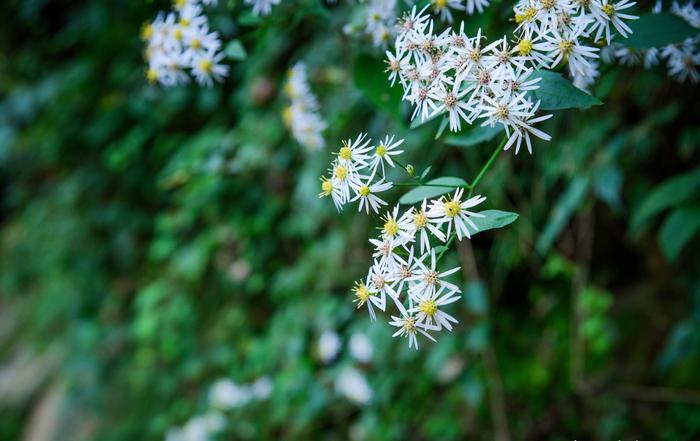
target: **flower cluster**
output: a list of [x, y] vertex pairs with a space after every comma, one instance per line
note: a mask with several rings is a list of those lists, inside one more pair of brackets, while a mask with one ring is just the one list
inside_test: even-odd
[[221, 81], [228, 73], [229, 67], [221, 63], [224, 55], [220, 50], [222, 43], [217, 32], [210, 31], [207, 17], [203, 13], [203, 5], [215, 3], [217, 0], [177, 0], [175, 4], [175, 11], [167, 13], [159, 13], [153, 22], [144, 26], [142, 30], [142, 36], [146, 43], [145, 55], [148, 63], [147, 78], [151, 83], [158, 82], [166, 87], [187, 83], [192, 76], [199, 85], [211, 86], [214, 80]]
[[[407, 336], [410, 347], [418, 347], [417, 335], [421, 334], [434, 341], [430, 333], [450, 329], [457, 320], [442, 309], [460, 298], [460, 288], [444, 279], [459, 270], [459, 266], [443, 272], [437, 268], [441, 255], [432, 245], [449, 243], [455, 239], [469, 238], [479, 229], [473, 219], [484, 216], [471, 210], [487, 198], [478, 195], [473, 197], [464, 195], [464, 188], [458, 188], [452, 195], [440, 197], [409, 208], [401, 214], [399, 205], [389, 210], [383, 216], [379, 237], [368, 240], [374, 247], [373, 262], [365, 278], [355, 284], [354, 294], [358, 309], [366, 306], [372, 320], [376, 320], [375, 308], [385, 312], [389, 298], [399, 311], [389, 323], [399, 328], [393, 336]], [[396, 149], [404, 142], [388, 136], [375, 147], [364, 133], [353, 140], [345, 141], [333, 163], [329, 177], [322, 178], [322, 197], [331, 195], [338, 210], [346, 203], [359, 200], [359, 210], [371, 208], [376, 214], [386, 203], [375, 194], [387, 190], [393, 185], [384, 178], [385, 166], [400, 165], [394, 156], [403, 152]], [[378, 174], [382, 175], [377, 182], [372, 182]]]
[[531, 153], [531, 135], [547, 141], [551, 137], [533, 126], [552, 115], [537, 115], [539, 102], [532, 99], [530, 92], [539, 88], [539, 77], [532, 75], [534, 70], [566, 62], [573, 78], [579, 85], [598, 76], [594, 59], [598, 57], [598, 48], [584, 45], [584, 39], [593, 35], [611, 37], [609, 27], [613, 26], [626, 36], [629, 29], [620, 19], [634, 17], [618, 12], [632, 5], [624, 0], [616, 4], [608, 4], [606, 0], [591, 0], [586, 5], [574, 4], [567, 0], [523, 0], [516, 5], [517, 37], [513, 45], [504, 37], [489, 44], [485, 43], [480, 30], [472, 37], [465, 35], [463, 22], [458, 31], [448, 29], [442, 32], [434, 32], [434, 22], [422, 10], [417, 12], [415, 7], [402, 18], [394, 52], [387, 51], [389, 79], [393, 85], [398, 79], [404, 90], [404, 98], [414, 106], [413, 118], [419, 115], [422, 120], [446, 113], [451, 131], [460, 131], [462, 121], [471, 124], [480, 119], [482, 126], [502, 125], [509, 137], [504, 149], [515, 145], [516, 154], [524, 141]]
[[[637, 50], [614, 43], [600, 56], [604, 61], [609, 62], [617, 61], [624, 65], [633, 66], [641, 64], [647, 69], [657, 65], [663, 58], [666, 62], [668, 75], [681, 82], [688, 80], [693, 83], [700, 83], [700, 30], [695, 37], [686, 39], [680, 43], [670, 45], [660, 48], [652, 48], [644, 50]], [[670, 12], [682, 18], [693, 27], [700, 29], [700, 9], [695, 6], [693, 2], [689, 1], [682, 6], [676, 2], [672, 4]], [[660, 13], [663, 7], [659, 1], [654, 8], [654, 13]]]
[[377, 195], [388, 190], [394, 185], [385, 178], [385, 164], [394, 168], [395, 162], [391, 157], [404, 152], [396, 149], [403, 143], [403, 139], [394, 141], [394, 136], [387, 136], [378, 144], [374, 146], [365, 134], [361, 133], [354, 141], [350, 139], [342, 142], [342, 147], [338, 151], [327, 176], [321, 178], [321, 192], [318, 197], [331, 197], [336, 207], [340, 211], [345, 204], [352, 202], [359, 201], [359, 212], [364, 208], [368, 214], [370, 209], [378, 214], [380, 207], [388, 204]]
[[349, 23], [344, 26], [343, 31], [347, 34], [364, 34], [370, 38], [375, 46], [380, 47], [386, 47], [395, 34], [395, 18], [396, 0], [369, 0], [361, 15], [355, 23]]
[[291, 103], [283, 109], [283, 121], [291, 131], [294, 138], [302, 145], [311, 150], [318, 150], [324, 147], [322, 132], [326, 127], [326, 123], [318, 113], [319, 107], [317, 99], [310, 89], [305, 64], [298, 63], [288, 71], [288, 79], [284, 90]]
[[206, 412], [192, 417], [181, 427], [173, 427], [168, 430], [165, 441], [178, 441], [207, 440], [212, 439], [219, 435], [227, 426], [227, 418], [223, 412], [241, 408], [252, 402], [266, 400], [273, 393], [273, 381], [268, 377], [261, 377], [249, 384], [238, 384], [227, 378], [220, 379], [213, 383], [209, 389]]

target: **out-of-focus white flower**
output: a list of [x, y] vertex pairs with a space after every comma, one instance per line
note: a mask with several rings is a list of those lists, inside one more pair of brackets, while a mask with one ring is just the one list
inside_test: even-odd
[[330, 331], [324, 331], [319, 338], [317, 348], [319, 357], [323, 362], [328, 363], [334, 360], [338, 353], [341, 347], [341, 340], [337, 333]]
[[335, 387], [337, 392], [351, 401], [360, 405], [370, 402], [373, 396], [373, 393], [364, 375], [356, 369], [351, 367], [344, 367], [338, 375], [335, 381]]
[[[199, 85], [212, 86], [214, 81], [221, 81], [228, 75], [229, 67], [221, 63], [224, 56], [220, 51], [222, 43], [217, 32], [210, 32], [208, 20], [202, 9], [200, 2], [193, 0], [180, 0], [175, 2], [175, 11], [165, 14], [159, 13], [153, 22], [142, 27], [142, 37], [146, 43], [145, 55], [148, 66], [146, 73], [147, 79], [152, 83], [157, 82], [164, 86], [173, 86], [187, 83], [192, 75]], [[210, 1], [205, 4], [214, 3]]]
[[281, 0], [244, 0], [245, 4], [251, 7], [254, 15], [261, 15], [263, 16], [268, 15], [271, 13], [273, 6], [279, 5]]
[[228, 410], [241, 407], [247, 404], [252, 398], [250, 389], [244, 385], [238, 385], [230, 379], [219, 379], [211, 387], [209, 391], [209, 403], [215, 408], [224, 410]]
[[294, 138], [302, 145], [313, 152], [322, 149], [325, 144], [322, 134], [328, 124], [320, 117], [318, 100], [311, 90], [308, 81], [308, 77], [305, 64], [300, 62], [290, 69], [287, 76], [288, 78], [284, 90], [291, 103], [283, 111], [283, 120], [285, 124], [291, 131]]
[[253, 397], [258, 400], [263, 400], [268, 398], [272, 394], [273, 388], [273, 382], [269, 377], [265, 376], [257, 379], [253, 382], [250, 388], [252, 393]]
[[366, 363], [370, 362], [373, 356], [373, 345], [370, 339], [364, 333], [353, 333], [349, 341], [349, 351], [352, 358], [361, 363]]

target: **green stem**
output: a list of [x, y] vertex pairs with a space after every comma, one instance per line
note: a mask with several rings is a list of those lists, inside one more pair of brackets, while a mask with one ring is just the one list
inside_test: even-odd
[[482, 168], [474, 180], [469, 187], [469, 192], [467, 198], [471, 197], [474, 190], [484, 175], [495, 161], [507, 141], [508, 137], [506, 135], [496, 148], [487, 162]]

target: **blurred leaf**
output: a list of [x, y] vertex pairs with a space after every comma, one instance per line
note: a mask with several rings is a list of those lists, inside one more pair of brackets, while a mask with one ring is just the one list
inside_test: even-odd
[[700, 167], [695, 169], [672, 177], [653, 189], [636, 210], [633, 215], [630, 223], [630, 227], [633, 232], [637, 232], [647, 222], [654, 216], [665, 209], [676, 206], [680, 203], [685, 201], [696, 194], [700, 188]]
[[675, 209], [666, 219], [661, 229], [659, 237], [662, 249], [666, 257], [671, 261], [675, 261], [686, 243], [700, 230], [700, 206], [694, 206], [692, 207]]
[[622, 175], [619, 170], [619, 169], [613, 166], [610, 166], [599, 169], [594, 175], [594, 179], [593, 183], [596, 194], [614, 210], [618, 210], [621, 208], [620, 193], [622, 181]]
[[537, 242], [536, 247], [537, 252], [542, 255], [548, 251], [554, 240], [563, 229], [574, 211], [580, 206], [583, 201], [589, 186], [589, 181], [587, 177], [583, 176], [577, 176], [571, 183], [566, 191], [561, 196], [552, 209], [549, 219], [544, 229]]
[[466, 347], [471, 350], [475, 352], [480, 352], [484, 348], [485, 348], [488, 342], [490, 333], [488, 322], [482, 321], [470, 328], [467, 333], [466, 343]]
[[239, 61], [246, 59], [247, 55], [246, 51], [244, 47], [240, 41], [236, 39], [227, 44], [224, 52], [226, 56], [230, 59], [234, 60]]
[[419, 186], [409, 191], [400, 198], [400, 204], [405, 205], [409, 205], [421, 202], [425, 199], [428, 199], [436, 197], [454, 190], [455, 188], [467, 186], [467, 182], [460, 178], [456, 177], [440, 177], [427, 182], [431, 186]]
[[472, 217], [470, 218], [478, 228], [475, 232], [470, 225], [466, 225], [472, 235], [481, 232], [493, 229], [501, 228], [514, 222], [520, 216], [516, 213], [492, 209], [480, 212], [478, 213], [484, 217]]
[[628, 47], [638, 49], [643, 49], [655, 47], [661, 47], [672, 44], [681, 42], [687, 38], [695, 37], [698, 33], [698, 29], [693, 27], [680, 17], [672, 13], [663, 12], [661, 13], [649, 13], [641, 14], [639, 19], [628, 23], [633, 32], [627, 39], [621, 39], [621, 42]]
[[355, 60], [353, 67], [353, 81], [356, 87], [361, 90], [366, 98], [377, 107], [393, 116], [398, 122], [404, 122], [401, 111], [402, 93], [400, 87], [391, 87], [387, 77], [384, 72], [385, 66], [383, 61], [368, 55], [360, 55]]
[[471, 130], [448, 136], [445, 142], [449, 145], [461, 147], [470, 147], [491, 140], [502, 131], [502, 127], [498, 126], [491, 127], [489, 126], [474, 126]]
[[534, 98], [541, 101], [540, 109], [545, 110], [556, 110], [572, 108], [584, 109], [593, 106], [602, 105], [601, 101], [577, 88], [568, 80], [564, 78], [561, 74], [545, 70], [535, 71], [531, 78], [539, 77], [543, 79], [538, 83], [540, 87], [533, 91]]
[[434, 138], [435, 140], [439, 139], [442, 135], [449, 122], [449, 119], [446, 115], [442, 120], [439, 127], [437, 132]]

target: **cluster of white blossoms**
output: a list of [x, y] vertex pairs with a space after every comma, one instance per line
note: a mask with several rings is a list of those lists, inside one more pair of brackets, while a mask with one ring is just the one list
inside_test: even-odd
[[393, 86], [397, 79], [404, 89], [404, 98], [414, 106], [413, 118], [419, 115], [422, 120], [446, 113], [451, 131], [460, 131], [462, 120], [471, 125], [478, 119], [483, 127], [501, 124], [509, 137], [504, 149], [515, 145], [516, 154], [524, 140], [531, 153], [531, 135], [547, 141], [551, 137], [532, 125], [552, 116], [538, 114], [539, 102], [532, 99], [531, 91], [538, 89], [539, 77], [533, 77], [533, 71], [542, 68], [553, 68], [563, 62], [568, 64], [569, 72], [577, 85], [583, 86], [598, 75], [596, 61], [598, 48], [583, 43], [591, 38], [612, 38], [610, 27], [614, 27], [625, 37], [630, 31], [621, 18], [635, 18], [619, 12], [634, 4], [624, 0], [615, 4], [602, 0], [592, 0], [574, 4], [568, 0], [521, 0], [515, 8], [518, 25], [515, 41], [511, 44], [506, 36], [487, 45], [480, 30], [472, 37], [465, 35], [463, 22], [458, 31], [451, 29], [435, 33], [435, 23], [422, 10], [417, 12], [415, 7], [401, 19], [394, 52], [387, 51], [389, 78]]
[[248, 384], [238, 384], [227, 378], [219, 379], [209, 387], [206, 412], [193, 416], [181, 427], [173, 427], [169, 429], [165, 437], [165, 441], [204, 441], [217, 438], [227, 425], [227, 417], [223, 412], [241, 408], [253, 402], [265, 400], [273, 393], [273, 384], [271, 378], [263, 376]]
[[[375, 308], [385, 312], [388, 302], [396, 305], [397, 315], [391, 315], [390, 325], [399, 328], [393, 336], [408, 336], [409, 347], [418, 347], [417, 335], [421, 334], [434, 341], [431, 332], [450, 331], [457, 320], [444, 311], [444, 307], [458, 300], [461, 292], [457, 286], [444, 279], [459, 270], [459, 266], [443, 272], [437, 267], [441, 254], [432, 245], [449, 243], [454, 239], [468, 238], [479, 229], [472, 219], [484, 216], [471, 210], [487, 198], [481, 196], [465, 197], [463, 188], [457, 188], [453, 194], [430, 200], [423, 200], [421, 204], [410, 208], [401, 213], [399, 205], [385, 212], [379, 237], [368, 240], [374, 246], [373, 261], [366, 277], [355, 284], [354, 294], [358, 309], [366, 306], [372, 320], [376, 320]], [[385, 180], [385, 166], [393, 167], [399, 163], [393, 157], [403, 152], [396, 149], [404, 142], [388, 136], [375, 147], [363, 133], [354, 140], [346, 140], [333, 162], [329, 177], [322, 178], [322, 191], [320, 197], [332, 197], [339, 211], [347, 202], [359, 201], [359, 209], [378, 213], [381, 207], [388, 204], [376, 194], [392, 188], [392, 183]]]
[[396, 0], [369, 0], [362, 11], [362, 13], [354, 23], [347, 23], [343, 28], [343, 32], [348, 35], [357, 34], [363, 34], [370, 38], [376, 47], [386, 47], [394, 36], [396, 32], [395, 20], [396, 12]]
[[309, 84], [305, 65], [300, 62], [288, 71], [288, 78], [284, 90], [291, 103], [283, 109], [283, 120], [295, 139], [309, 150], [321, 150], [324, 146], [324, 140], [321, 133], [327, 127], [326, 122], [320, 117], [318, 100], [311, 90]]
[[403, 139], [395, 141], [393, 136], [387, 136], [378, 144], [374, 146], [365, 134], [361, 133], [355, 140], [342, 141], [342, 146], [336, 155], [329, 172], [330, 176], [322, 177], [320, 197], [331, 197], [336, 207], [340, 211], [345, 204], [358, 201], [359, 212], [364, 208], [368, 214], [371, 209], [374, 213], [378, 213], [381, 207], [388, 204], [377, 195], [390, 189], [394, 186], [385, 177], [385, 164], [393, 168], [395, 164], [391, 157], [404, 152], [396, 149], [403, 143]]
[[[700, 83], [700, 31], [697, 35], [678, 43], [659, 48], [652, 48], [644, 50], [637, 50], [614, 43], [601, 54], [601, 58], [607, 62], [617, 61], [624, 65], [633, 66], [642, 64], [646, 68], [650, 68], [659, 64], [662, 59], [666, 62], [668, 75], [681, 82], [688, 80], [693, 83]], [[692, 26], [700, 30], [700, 9], [695, 6], [694, 2], [690, 1], [681, 6], [677, 1], [672, 4], [670, 11], [683, 19]], [[653, 10], [656, 14], [662, 11], [662, 3], [658, 1]]]
[[159, 13], [153, 22], [144, 26], [142, 30], [142, 36], [146, 43], [145, 55], [148, 66], [146, 76], [151, 83], [158, 82], [166, 87], [187, 83], [192, 76], [199, 85], [211, 86], [216, 81], [221, 81], [228, 73], [229, 67], [221, 63], [224, 55], [220, 50], [222, 43], [217, 32], [210, 31], [207, 17], [203, 13], [203, 6], [216, 3], [216, 0], [176, 0], [174, 4], [175, 10], [167, 13]]

